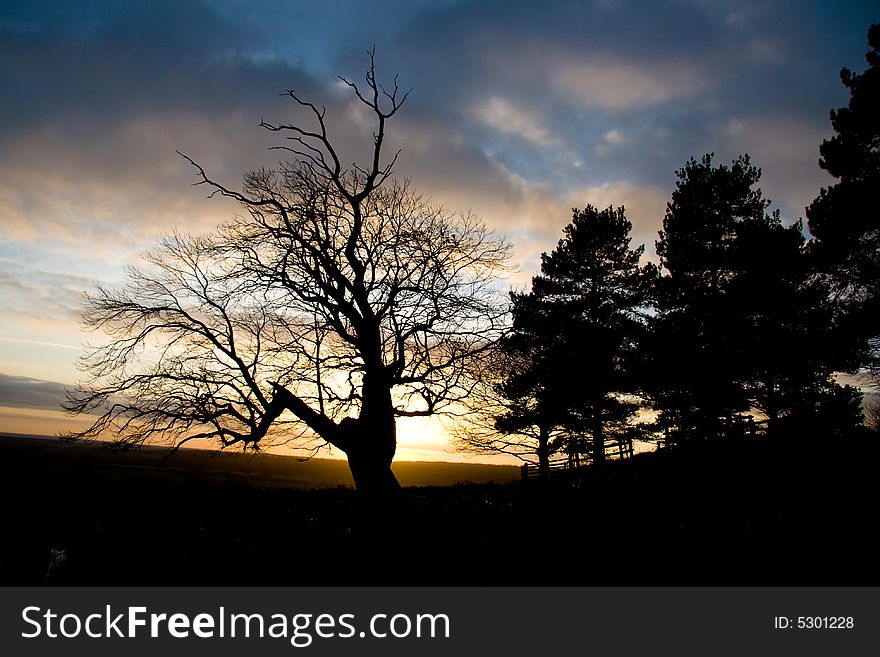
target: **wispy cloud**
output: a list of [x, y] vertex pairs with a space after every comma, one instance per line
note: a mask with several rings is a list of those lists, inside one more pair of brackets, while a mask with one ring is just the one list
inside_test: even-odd
[[480, 103], [476, 108], [474, 113], [478, 121], [488, 128], [504, 133], [516, 135], [539, 146], [555, 146], [559, 144], [559, 140], [551, 135], [548, 126], [547, 118], [535, 112], [531, 112], [504, 98], [493, 96]]
[[645, 109], [660, 103], [692, 97], [709, 85], [709, 76], [694, 64], [686, 62], [662, 62], [658, 64], [649, 62], [623, 63], [604, 58], [584, 61], [562, 61], [550, 66], [557, 71], [552, 75], [553, 88], [559, 93], [584, 106], [600, 108], [607, 111], [640, 108]]
[[4, 301], [5, 311], [17, 314], [28, 314], [37, 317], [63, 318], [78, 323], [83, 291], [92, 287], [92, 282], [88, 279], [74, 274], [62, 272], [49, 272], [33, 269], [21, 270], [15, 265], [0, 261], [0, 292]]
[[58, 411], [65, 397], [66, 386], [60, 383], [19, 376], [12, 376], [0, 373], [0, 406], [34, 409], [42, 409]]
[[0, 341], [5, 342], [23, 344], [51, 347], [71, 350], [79, 352], [83, 348], [71, 345], [35, 340], [31, 340], [19, 338], [0, 337]]

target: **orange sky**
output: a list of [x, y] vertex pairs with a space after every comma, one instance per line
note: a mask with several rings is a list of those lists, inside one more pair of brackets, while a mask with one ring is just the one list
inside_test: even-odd
[[[509, 456], [470, 456], [454, 451], [439, 420], [423, 418], [400, 418], [398, 422], [398, 448], [396, 461], [437, 461], [519, 465], [521, 461]], [[56, 435], [60, 432], [85, 428], [88, 423], [86, 419], [69, 417], [62, 411], [57, 411], [0, 406], [0, 432], [43, 435]], [[317, 456], [321, 458], [345, 458], [339, 450], [323, 450]], [[207, 441], [194, 442], [187, 446], [201, 448], [216, 447]], [[267, 450], [274, 453], [292, 453], [288, 449], [278, 447]]]

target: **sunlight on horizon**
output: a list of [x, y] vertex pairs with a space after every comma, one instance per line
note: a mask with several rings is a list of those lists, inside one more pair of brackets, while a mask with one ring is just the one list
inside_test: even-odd
[[[468, 455], [454, 450], [439, 418], [400, 418], [398, 422], [398, 445], [395, 462], [418, 461], [456, 462], [464, 463], [506, 465], [520, 465], [520, 461], [513, 457], [502, 455]], [[85, 418], [71, 417], [61, 410], [36, 409], [0, 406], [0, 433], [21, 434], [53, 437], [64, 431], [85, 429], [91, 421]], [[345, 455], [340, 449], [328, 447], [317, 452], [314, 458], [345, 460]], [[266, 447], [265, 453], [295, 456], [303, 452], [281, 445]], [[201, 449], [220, 449], [216, 442], [205, 439], [188, 443], [184, 448]], [[229, 451], [239, 451], [235, 446]]]

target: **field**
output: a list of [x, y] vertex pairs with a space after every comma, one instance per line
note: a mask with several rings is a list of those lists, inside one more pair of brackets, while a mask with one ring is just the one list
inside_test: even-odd
[[[405, 490], [393, 509], [366, 508], [350, 487], [345, 462], [312, 460], [303, 464], [285, 456], [248, 456], [184, 450], [161, 468], [162, 450], [117, 454], [92, 446], [62, 447], [42, 439], [0, 437], [0, 469], [4, 536], [0, 550], [0, 584], [169, 585], [434, 585], [495, 584], [564, 585], [865, 585], [878, 583], [876, 555], [878, 443], [870, 434], [835, 440], [832, 449], [818, 440], [709, 443], [677, 451], [643, 454], [599, 472], [521, 483], [516, 468], [459, 464], [398, 464], [395, 468]], [[66, 562], [48, 574], [52, 550], [66, 550]]]
[[[171, 483], [198, 480], [208, 484], [237, 482], [260, 488], [294, 488], [317, 489], [354, 486], [345, 460], [316, 458], [303, 461], [291, 457], [273, 454], [193, 449], [182, 449], [169, 459], [167, 448], [151, 447], [123, 452], [110, 451], [100, 444], [62, 443], [50, 437], [0, 434], [0, 454], [3, 458], [20, 459], [61, 471], [64, 476], [75, 474], [114, 480], [124, 477], [158, 479]], [[517, 480], [521, 474], [517, 467], [466, 463], [406, 462], [394, 463], [395, 474], [403, 486], [449, 485], [459, 483], [502, 483]]]

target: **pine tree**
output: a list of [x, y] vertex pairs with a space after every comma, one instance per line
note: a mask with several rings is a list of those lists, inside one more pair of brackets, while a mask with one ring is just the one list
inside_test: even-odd
[[850, 92], [849, 106], [831, 111], [831, 121], [836, 134], [821, 144], [819, 165], [837, 179], [837, 183], [823, 190], [807, 209], [808, 225], [813, 238], [809, 246], [818, 267], [831, 287], [837, 307], [837, 338], [839, 343], [850, 347], [849, 370], [865, 365], [880, 375], [880, 332], [876, 318], [880, 315], [880, 208], [878, 204], [880, 185], [880, 25], [872, 25], [868, 32], [869, 51], [866, 56], [869, 67], [860, 75], [843, 68], [840, 79]]
[[644, 248], [630, 249], [630, 225], [623, 208], [601, 210], [589, 205], [583, 210], [573, 210], [573, 220], [564, 230], [564, 236], [551, 253], [542, 254], [541, 273], [533, 278], [531, 292], [512, 294], [513, 325], [496, 352], [496, 361], [486, 368], [484, 385], [477, 387], [468, 402], [468, 421], [455, 431], [460, 446], [467, 451], [509, 453], [529, 461], [537, 456], [540, 473], [548, 473], [550, 455], [564, 450], [573, 461], [583, 457], [599, 466], [605, 461], [607, 446], [631, 447], [634, 428], [630, 422], [638, 407], [632, 395], [636, 390], [633, 367], [645, 328], [645, 313], [654, 285], [656, 266], [638, 264]]
[[748, 317], [730, 302], [728, 291], [743, 265], [742, 254], [737, 252], [737, 238], [742, 223], [763, 221], [768, 202], [756, 186], [761, 172], [744, 156], [734, 161], [730, 167], [713, 165], [711, 153], [698, 161], [692, 159], [677, 174], [679, 180], [668, 206], [656, 248], [665, 272], [658, 284], [657, 309], [650, 342], [653, 366], [651, 372], [655, 407], [660, 411], [658, 420], [669, 442], [720, 435], [724, 423], [730, 423], [751, 406], [745, 385], [749, 372], [743, 360], [743, 337], [747, 332]]
[[652, 391], [660, 422], [670, 442], [743, 433], [742, 420], [757, 410], [765, 416], [771, 433], [785, 427], [825, 424], [836, 427], [853, 424], [850, 409], [858, 391], [837, 385], [831, 377], [840, 359], [833, 332], [826, 283], [812, 275], [800, 222], [784, 227], [778, 212], [766, 213], [769, 203], [757, 186], [761, 173], [744, 155], [729, 166], [714, 166], [711, 154], [698, 161], [692, 160], [678, 173], [679, 181], [668, 207], [657, 250], [666, 273], [659, 281], [657, 311], [650, 342], [653, 367]]
[[531, 444], [538, 459], [539, 472], [543, 476], [548, 474], [551, 454], [570, 441], [571, 411], [571, 391], [578, 386], [578, 367], [571, 367], [579, 354], [571, 350], [572, 344], [560, 327], [570, 323], [571, 318], [564, 315], [565, 309], [557, 305], [548, 304], [534, 292], [528, 293], [515, 293], [511, 295], [513, 320], [511, 333], [501, 342], [501, 367], [503, 371], [494, 391], [501, 402], [493, 417], [493, 429], [505, 436], [520, 436], [514, 445], [522, 446], [524, 441]]
[[[542, 319], [540, 340], [550, 349], [545, 360], [552, 360], [552, 365], [542, 367], [542, 372], [566, 383], [557, 393], [565, 412], [563, 422], [568, 430], [567, 439], [572, 441], [583, 435], [590, 435], [590, 457], [595, 465], [605, 460], [607, 446], [631, 440], [629, 422], [638, 406], [620, 395], [633, 389], [630, 366], [644, 325], [644, 312], [655, 271], [652, 265], [643, 267], [638, 263], [645, 247], [630, 248], [632, 224], [626, 218], [624, 208], [598, 210], [590, 205], [581, 211], [574, 210], [572, 222], [564, 229], [564, 236], [552, 253], [542, 255], [541, 274], [533, 278], [532, 313]], [[580, 445], [571, 443], [567, 447], [576, 454], [580, 451]], [[560, 377], [560, 369], [568, 373]]]

